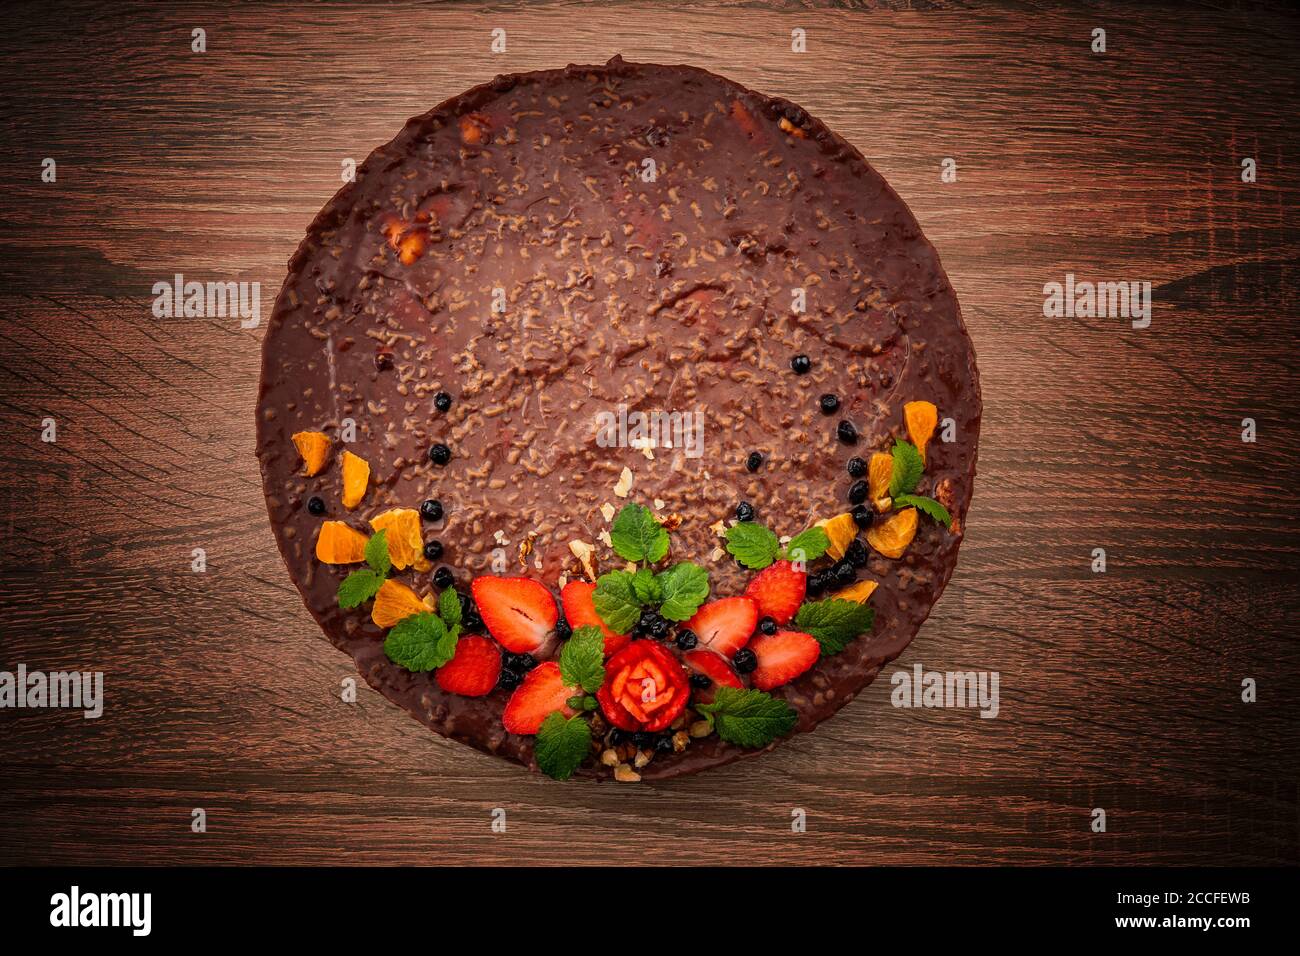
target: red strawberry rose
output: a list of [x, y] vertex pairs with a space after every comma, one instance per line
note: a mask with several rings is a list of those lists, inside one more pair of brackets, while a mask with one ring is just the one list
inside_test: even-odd
[[689, 695], [688, 676], [672, 653], [654, 640], [634, 640], [606, 662], [606, 678], [597, 695], [604, 716], [618, 728], [628, 731], [660, 731], [670, 724], [684, 711]]

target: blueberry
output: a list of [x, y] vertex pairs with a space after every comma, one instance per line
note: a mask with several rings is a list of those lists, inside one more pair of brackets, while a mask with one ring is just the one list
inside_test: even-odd
[[649, 635], [654, 638], [661, 639], [667, 637], [671, 626], [670, 622], [660, 616], [656, 615], [656, 619], [652, 621], [648, 629]]
[[742, 648], [736, 652], [732, 659], [736, 671], [741, 674], [747, 674], [752, 672], [757, 668], [758, 664], [757, 659], [753, 651], [748, 648]]
[[443, 589], [450, 587], [454, 584], [454, 576], [451, 570], [444, 566], [437, 569], [433, 576], [433, 582], [438, 588]]
[[758, 471], [763, 462], [763, 457], [760, 452], [755, 451], [750, 453], [746, 461], [746, 467], [748, 471], [752, 473]]
[[819, 572], [815, 572], [808, 575], [806, 582], [806, 590], [807, 594], [815, 597], [821, 594], [825, 589], [826, 585], [823, 577]]
[[452, 402], [452, 397], [448, 392], [440, 391], [434, 395], [434, 404], [436, 409], [440, 412], [446, 412], [451, 408]]
[[811, 359], [805, 354], [800, 354], [795, 356], [791, 360], [791, 367], [794, 372], [799, 375], [807, 374], [811, 369]]
[[858, 478], [864, 477], [867, 473], [868, 467], [866, 462], [861, 457], [855, 456], [848, 460], [846, 464], [846, 470], [851, 477]]
[[845, 553], [845, 558], [856, 568], [862, 568], [868, 563], [869, 555], [867, 548], [860, 540], [855, 538], [848, 546]]
[[838, 410], [840, 403], [839, 398], [833, 394], [828, 393], [822, 395], [819, 400], [820, 409], [824, 415], [832, 415]]
[[844, 586], [851, 584], [856, 580], [856, 570], [851, 561], [845, 559], [837, 562], [832, 569], [835, 581], [838, 584]]
[[428, 454], [430, 459], [435, 465], [444, 466], [451, 460], [452, 454], [450, 448], [446, 445], [442, 443], [436, 443], [430, 447]]
[[676, 639], [676, 643], [679, 649], [686, 651], [694, 649], [698, 644], [698, 637], [693, 631], [686, 629], [678, 632]]
[[318, 496], [312, 496], [307, 503], [307, 509], [311, 515], [321, 515], [325, 513], [326, 509], [325, 502]]
[[655, 746], [655, 750], [661, 753], [670, 753], [674, 751], [674, 747], [672, 735], [668, 734], [662, 734], [656, 739]]
[[616, 727], [612, 732], [610, 740], [613, 745], [619, 746], [627, 742], [629, 736], [628, 732]]
[[427, 499], [420, 505], [420, 514], [424, 521], [435, 522], [441, 520], [444, 515], [444, 509], [442, 503], [436, 499]]
[[443, 552], [443, 546], [441, 542], [435, 539], [429, 541], [424, 544], [423, 553], [426, 558], [431, 561], [437, 561], [441, 556]]
[[632, 743], [639, 749], [646, 749], [653, 746], [655, 737], [653, 733], [642, 731], [637, 731], [632, 734]]
[[770, 635], [775, 634], [778, 628], [777, 622], [771, 616], [765, 616], [758, 622], [758, 627], [761, 632], [766, 635]]
[[872, 524], [874, 520], [874, 514], [872, 510], [862, 505], [858, 505], [852, 509], [852, 516], [854, 521], [858, 528], [863, 529], [869, 528]]
[[499, 672], [498, 682], [498, 686], [507, 690], [512, 690], [517, 687], [522, 681], [521, 675], [509, 669], [504, 668]]
[[572, 635], [572, 629], [567, 620], [562, 617], [557, 620], [556, 629], [557, 636], [562, 640], [568, 640]]
[[866, 501], [868, 494], [868, 485], [865, 480], [859, 479], [852, 484], [848, 492], [848, 499], [851, 504], [859, 505]]
[[697, 689], [706, 689], [711, 686], [713, 682], [707, 675], [700, 673], [693, 673], [689, 679], [691, 686]]
[[508, 652], [503, 655], [503, 666], [520, 674], [526, 673], [536, 667], [538, 662], [530, 653], [510, 653]]
[[846, 444], [855, 444], [858, 439], [858, 434], [857, 430], [853, 424], [846, 420], [841, 420], [837, 427], [837, 436], [840, 441]]
[[750, 503], [742, 501], [736, 508], [735, 512], [737, 520], [741, 522], [750, 522], [754, 520], [755, 516], [755, 512], [753, 507]]

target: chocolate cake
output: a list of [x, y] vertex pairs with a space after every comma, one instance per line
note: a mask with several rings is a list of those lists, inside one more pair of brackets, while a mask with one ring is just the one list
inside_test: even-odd
[[269, 515], [283, 559], [311, 614], [375, 689], [441, 734], [561, 778], [661, 779], [729, 762], [812, 728], [848, 702], [913, 639], [953, 572], [972, 491], [981, 405], [973, 350], [946, 274], [907, 207], [855, 148], [798, 107], [693, 67], [627, 63], [616, 57], [607, 64], [497, 77], [409, 121], [320, 212], [293, 258], [265, 337], [257, 442]]

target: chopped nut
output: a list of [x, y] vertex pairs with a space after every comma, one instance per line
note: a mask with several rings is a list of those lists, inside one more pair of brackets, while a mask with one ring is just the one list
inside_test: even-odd
[[633, 474], [629, 467], [625, 466], [622, 471], [620, 478], [612, 492], [618, 497], [623, 498], [627, 498], [633, 483]]
[[701, 738], [709, 735], [712, 731], [712, 726], [710, 722], [706, 720], [700, 720], [695, 722], [690, 726], [689, 733], [692, 738]]
[[606, 766], [614, 767], [619, 765], [619, 759], [617, 753], [612, 749], [607, 749], [602, 752], [600, 759], [602, 764]]
[[661, 511], [665, 508], [666, 502], [660, 498], [656, 498], [653, 500], [653, 504], [656, 511]]
[[612, 504], [607, 502], [601, 505], [600, 511], [606, 522], [612, 521], [616, 513], [616, 510]]
[[652, 752], [644, 750], [637, 752], [634, 762], [634, 766], [638, 769], [645, 767], [651, 760], [653, 756]]
[[571, 552], [580, 562], [587, 577], [593, 582], [597, 579], [593, 558], [594, 547], [586, 542], [576, 539], [570, 541], [568, 546]]
[[613, 776], [617, 781], [624, 782], [639, 782], [642, 777], [626, 764], [620, 764], [615, 767]]
[[663, 518], [661, 524], [667, 531], [671, 532], [677, 530], [682, 524], [685, 518], [680, 514], [675, 512]]
[[672, 738], [673, 748], [675, 753], [680, 753], [685, 750], [689, 742], [690, 736], [684, 731], [677, 731]]

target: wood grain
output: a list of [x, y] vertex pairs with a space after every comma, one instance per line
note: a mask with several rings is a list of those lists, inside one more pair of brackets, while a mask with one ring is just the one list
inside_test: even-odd
[[[1088, 10], [1020, 5], [928, 8], [548, 4], [119, 7], [19, 6], [0, 42], [7, 82], [0, 89], [0, 434], [7, 452], [0, 470], [0, 667], [103, 669], [109, 702], [100, 721], [61, 711], [0, 711], [0, 860], [10, 863], [469, 863], [656, 862], [711, 863], [1300, 863], [1300, 777], [1294, 741], [1300, 673], [1297, 334], [1296, 18], [1277, 9]], [[819, 730], [762, 758], [692, 778], [643, 787], [556, 785], [434, 736], [367, 689], [350, 705], [337, 696], [350, 667], [308, 618], [273, 548], [252, 450], [261, 329], [242, 330], [230, 319], [153, 319], [150, 287], [173, 276], [260, 281], [265, 315], [305, 225], [339, 185], [340, 164], [386, 142], [408, 117], [495, 73], [603, 60], [618, 51], [628, 59], [694, 63], [801, 104], [858, 145], [910, 205], [943, 257], [977, 346], [986, 406], [976, 495], [955, 580], [899, 665], [1000, 672], [1001, 714], [892, 708], [885, 678]], [[1152, 281], [1153, 325], [1136, 331], [1121, 319], [1044, 319], [1042, 286], [1071, 272], [1086, 279]], [[189, 832], [191, 808], [208, 810], [209, 833]], [[507, 29], [508, 53], [489, 53], [491, 28]], [[792, 28], [808, 30], [808, 53], [789, 52]], [[1239, 161], [1257, 159], [1259, 182], [1241, 183]], [[1090, 832], [1091, 808], [1107, 808], [1108, 832]], [[44, 156], [57, 158], [58, 183], [39, 181]], [[1107, 54], [1089, 52], [1090, 31], [1107, 29]], [[207, 53], [189, 52], [191, 28], [207, 30]], [[1242, 678], [1258, 681], [1258, 703], [1241, 703]], [[59, 422], [56, 444], [39, 440], [44, 416]], [[194, 547], [207, 550], [208, 572], [188, 571]], [[1242, 418], [1257, 419], [1259, 441], [1240, 441]], [[942, 158], [957, 159], [958, 181], [940, 182]], [[791, 833], [791, 809], [807, 810], [808, 832]], [[1108, 553], [1106, 574], [1089, 570], [1094, 547]], [[489, 829], [495, 807], [507, 809], [507, 832]]]

